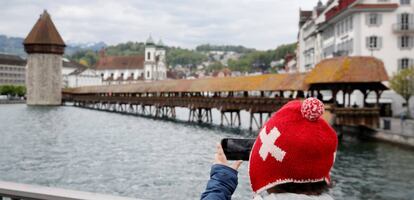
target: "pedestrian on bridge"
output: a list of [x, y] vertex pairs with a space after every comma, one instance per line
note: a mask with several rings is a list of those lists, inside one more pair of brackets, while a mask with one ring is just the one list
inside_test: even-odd
[[[302, 102], [298, 100], [289, 102], [273, 115], [261, 130], [254, 144], [250, 155], [249, 166], [249, 174], [254, 200], [333, 200], [327, 193], [332, 184], [330, 176], [330, 171], [334, 163], [338, 141], [337, 136], [333, 128], [324, 120], [321, 117], [324, 111], [323, 103], [319, 100], [315, 98], [309, 98]], [[201, 197], [202, 200], [230, 200], [232, 195], [238, 185], [237, 171], [241, 164], [241, 161], [237, 161], [229, 166], [226, 157], [221, 146], [218, 144], [215, 159], [215, 163], [212, 167], [210, 175], [211, 177], [207, 185], [206, 190]]]

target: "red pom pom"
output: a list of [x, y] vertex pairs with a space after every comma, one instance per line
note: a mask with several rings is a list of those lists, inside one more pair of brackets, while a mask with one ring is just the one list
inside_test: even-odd
[[315, 98], [311, 97], [304, 100], [301, 107], [301, 112], [303, 117], [311, 121], [315, 121], [319, 119], [322, 115], [324, 112], [324, 104], [319, 100]]

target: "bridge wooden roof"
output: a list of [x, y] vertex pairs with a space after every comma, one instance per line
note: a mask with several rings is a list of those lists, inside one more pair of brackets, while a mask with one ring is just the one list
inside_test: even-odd
[[169, 80], [120, 85], [94, 86], [80, 87], [78, 88], [64, 89], [64, 92], [71, 93], [135, 93], [158, 92], [208, 92], [247, 91], [275, 91], [302, 90], [306, 90], [307, 86], [303, 84], [306, 74], [300, 73], [295, 74], [272, 74], [238, 77], [216, 78], [211, 78], [187, 80]]
[[335, 83], [360, 83], [377, 82], [388, 81], [388, 76], [384, 66], [383, 62], [373, 57], [367, 57], [359, 56], [357, 57], [340, 57], [328, 59], [324, 60], [317, 64], [315, 68], [310, 72], [305, 79], [305, 84], [317, 84], [326, 83], [330, 84]]

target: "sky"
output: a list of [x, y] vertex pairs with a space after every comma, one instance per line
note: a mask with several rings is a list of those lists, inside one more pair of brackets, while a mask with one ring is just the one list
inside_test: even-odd
[[97, 42], [102, 41], [110, 45], [130, 41], [144, 42], [150, 34], [157, 42], [160, 38], [167, 46], [178, 46], [186, 48], [194, 48], [198, 45], [207, 43], [218, 45], [241, 45], [262, 50], [275, 48], [279, 45], [296, 41], [298, 27], [299, 9], [312, 9], [316, 4], [318, 0], [31, 0], [0, 0], [0, 34], [18, 37], [26, 37], [41, 13], [46, 8], [65, 42], [76, 43]]

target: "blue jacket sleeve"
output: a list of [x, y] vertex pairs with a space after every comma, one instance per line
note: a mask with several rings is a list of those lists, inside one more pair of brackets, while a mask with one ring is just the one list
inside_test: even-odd
[[206, 190], [201, 194], [201, 200], [231, 200], [231, 197], [235, 190], [237, 186], [238, 182], [237, 171], [225, 165], [216, 164], [212, 166], [210, 174], [210, 179], [207, 184]]

